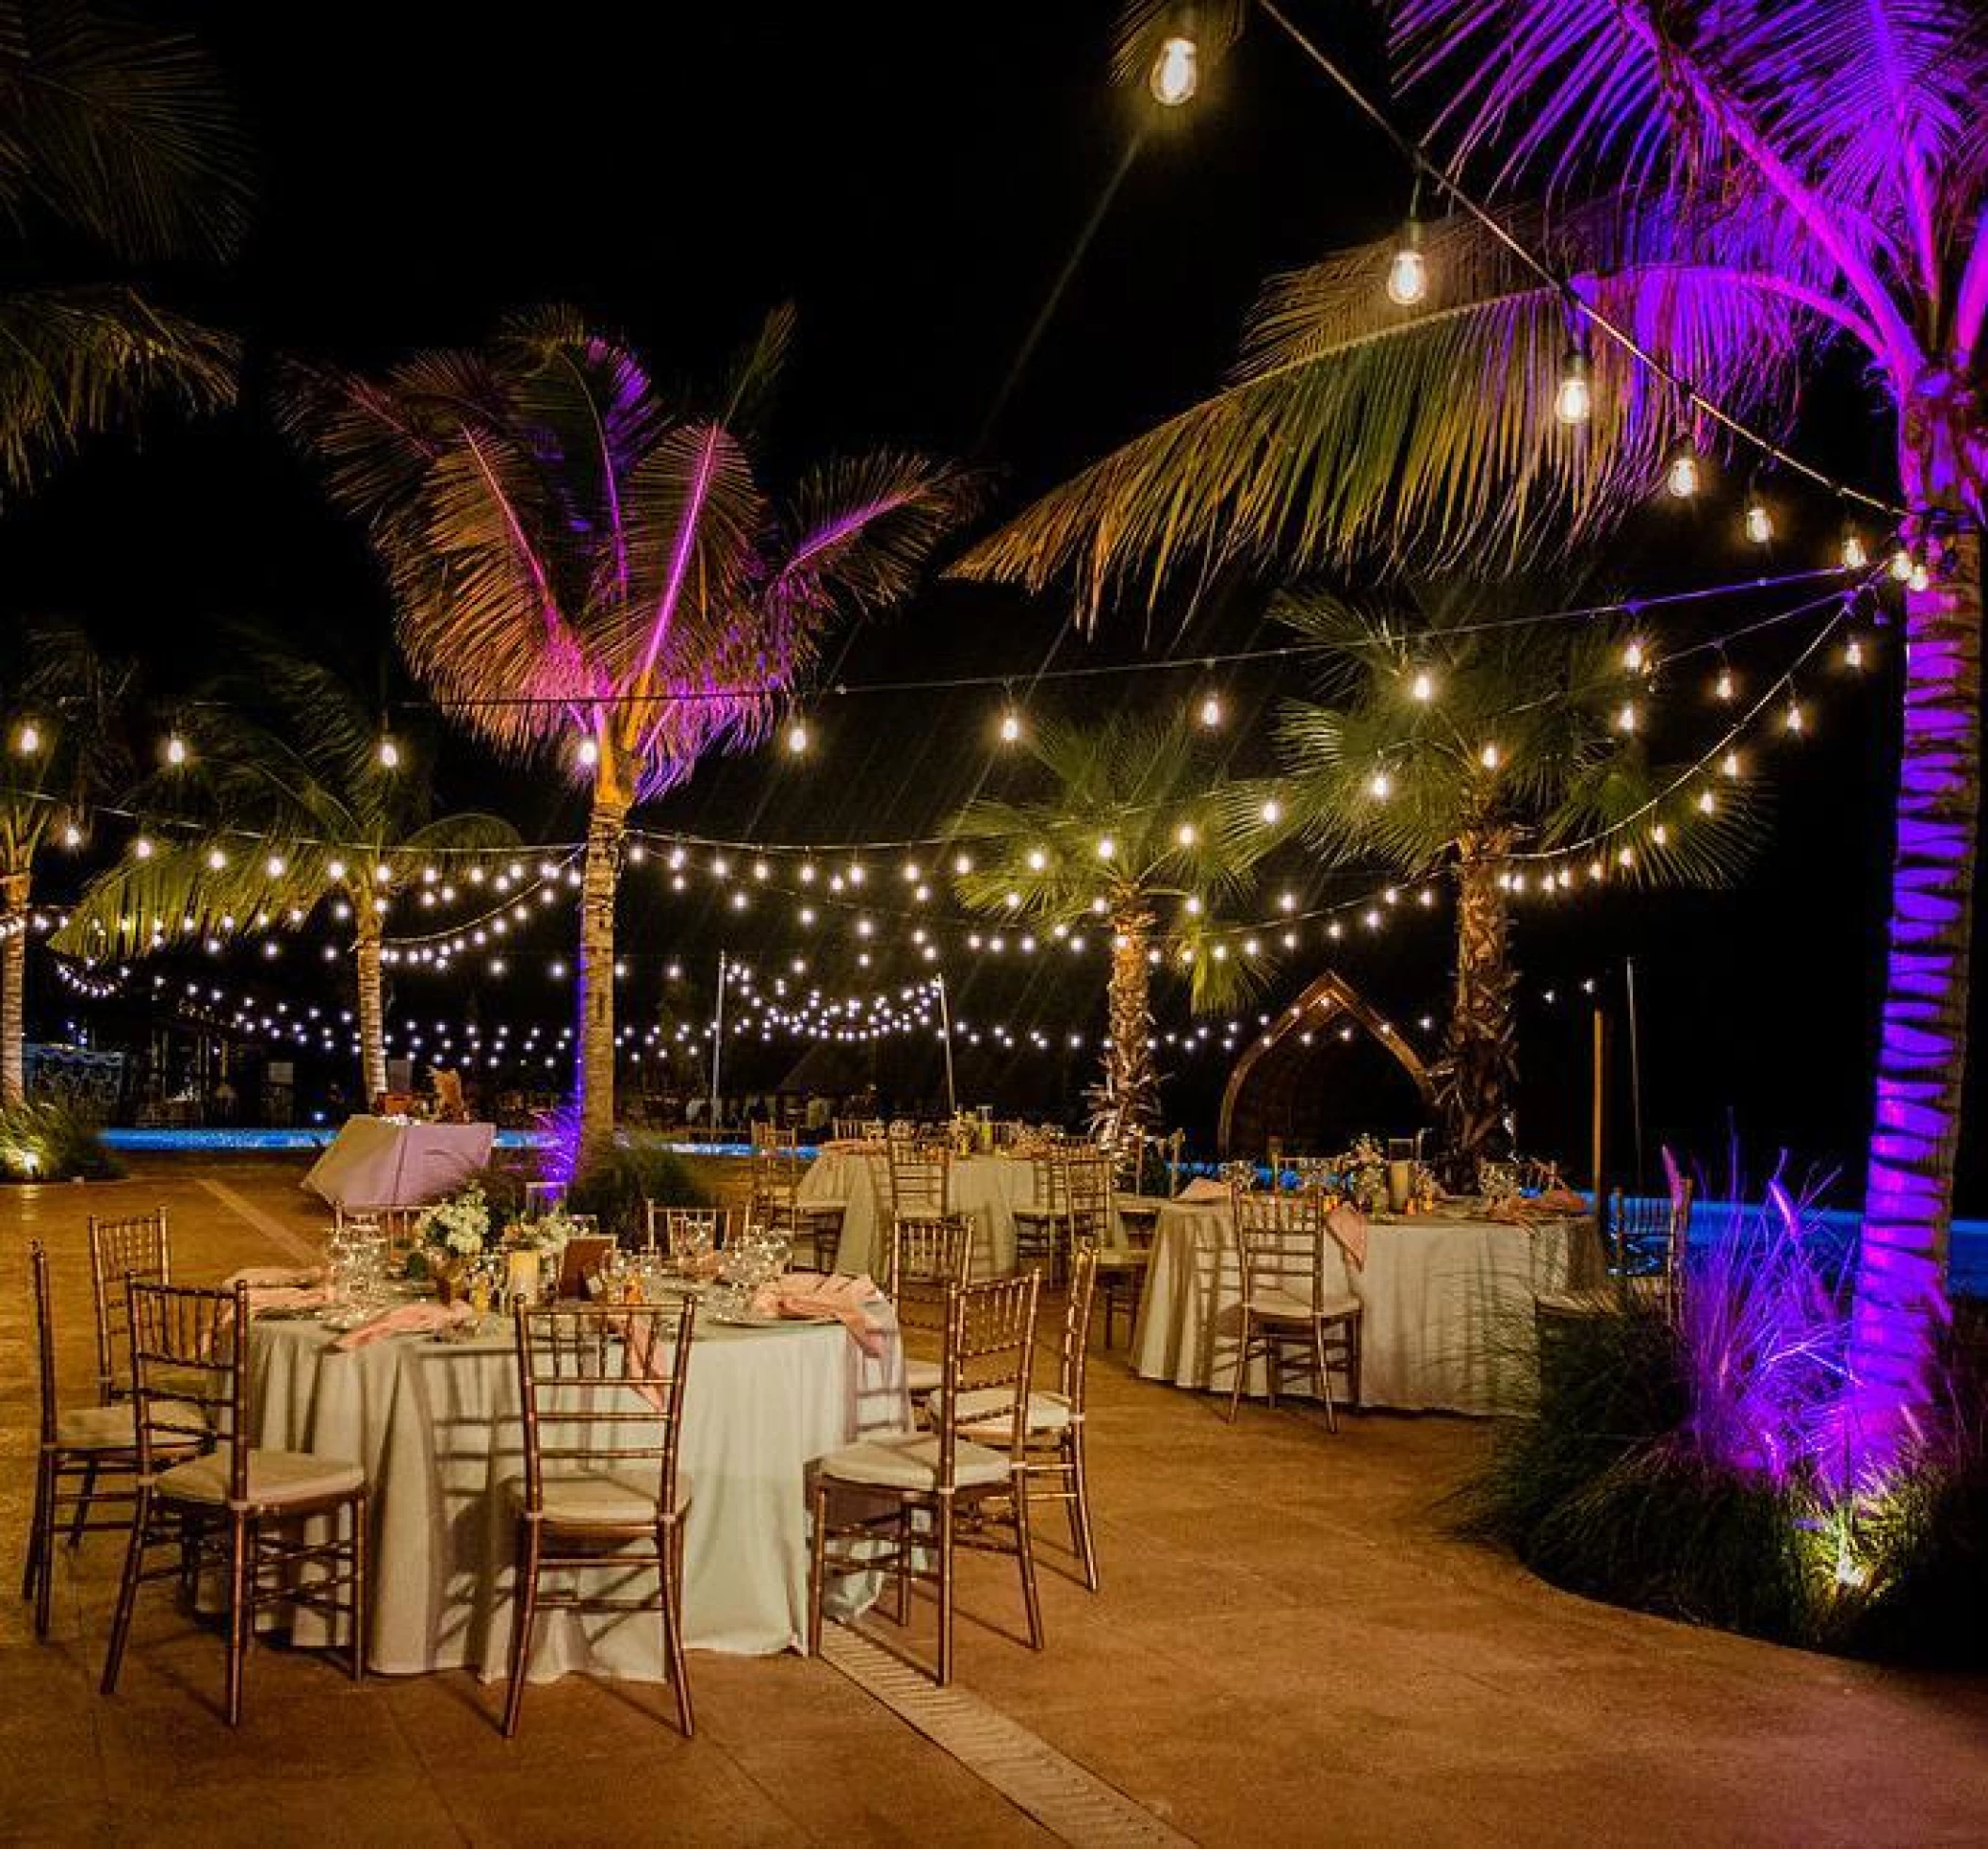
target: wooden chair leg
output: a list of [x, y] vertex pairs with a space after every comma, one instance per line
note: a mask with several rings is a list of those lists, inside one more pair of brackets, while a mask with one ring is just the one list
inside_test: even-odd
[[941, 1686], [949, 1685], [952, 1678], [953, 1658], [953, 1614], [955, 1542], [953, 1511], [951, 1497], [941, 1497], [937, 1500], [935, 1517], [938, 1563], [937, 1592], [938, 1620], [937, 1682]]
[[1233, 1425], [1236, 1419], [1240, 1401], [1246, 1381], [1250, 1354], [1250, 1318], [1246, 1310], [1241, 1312], [1242, 1322], [1236, 1369], [1228, 1415], [1228, 1421]]
[[662, 1576], [663, 1637], [669, 1678], [673, 1687], [680, 1732], [686, 1740], [694, 1737], [694, 1721], [682, 1631], [682, 1598], [684, 1533], [681, 1522], [672, 1525], [666, 1536], [659, 1535], [659, 1571]]
[[259, 1538], [257, 1527], [247, 1516], [233, 1514], [229, 1523], [228, 1565], [227, 1647], [224, 1682], [226, 1721], [231, 1727], [238, 1727], [243, 1708], [245, 1673], [253, 1607], [249, 1591], [255, 1577], [253, 1556]]
[[1067, 1438], [1069, 1449], [1070, 1509], [1071, 1524], [1087, 1590], [1097, 1592], [1100, 1584], [1092, 1520], [1088, 1499], [1085, 1437], [1084, 1425], [1080, 1422], [1072, 1427]]
[[819, 1656], [821, 1648], [826, 1542], [827, 1495], [824, 1480], [817, 1474], [809, 1485], [809, 1501], [811, 1523], [807, 1617], [807, 1648], [809, 1656]]
[[352, 1531], [351, 1556], [350, 1625], [351, 1629], [350, 1669], [354, 1683], [364, 1680], [368, 1615], [367, 1569], [368, 1557], [367, 1523], [368, 1517], [368, 1497], [363, 1489], [350, 1505]]
[[509, 1681], [501, 1727], [505, 1738], [514, 1737], [519, 1723], [530, 1659], [530, 1650], [536, 1616], [541, 1540], [540, 1524], [521, 1517], [517, 1525], [514, 1608], [509, 1655]]
[[42, 1642], [46, 1640], [51, 1625], [57, 1477], [53, 1457], [44, 1457], [38, 1462], [36, 1509], [30, 1536], [24, 1597], [32, 1591], [36, 1637]]
[[91, 1501], [96, 1492], [99, 1470], [99, 1465], [93, 1460], [86, 1463], [82, 1481], [71, 1522], [67, 1544], [72, 1549], [79, 1546], [85, 1532]]
[[24, 1552], [21, 1597], [24, 1600], [34, 1598], [41, 1563], [41, 1537], [43, 1526], [49, 1517], [49, 1481], [50, 1460], [45, 1454], [38, 1453], [35, 1491], [29, 1533]]
[[1327, 1415], [1328, 1432], [1336, 1434], [1337, 1426], [1328, 1363], [1323, 1322], [1314, 1319], [1312, 1326], [1315, 1371], [1320, 1394], [1323, 1399]]
[[1027, 1622], [1030, 1648], [1040, 1651], [1044, 1646], [1044, 1633], [1034, 1551], [1030, 1505], [1024, 1479], [1018, 1476], [1011, 1482], [1010, 1493], [1013, 1500], [1018, 1558]]
[[151, 1517], [151, 1489], [141, 1485], [135, 1500], [133, 1518], [100, 1688], [104, 1695], [116, 1693], [139, 1585], [145, 1543]]

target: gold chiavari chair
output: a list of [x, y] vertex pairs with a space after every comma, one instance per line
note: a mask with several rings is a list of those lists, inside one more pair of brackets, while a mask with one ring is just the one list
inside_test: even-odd
[[[363, 1679], [367, 1623], [367, 1479], [362, 1466], [346, 1460], [253, 1446], [247, 1438], [245, 1362], [249, 1332], [248, 1288], [202, 1289], [128, 1280], [129, 1325], [137, 1419], [138, 1479], [130, 1534], [102, 1683], [106, 1695], [116, 1691], [140, 1582], [167, 1578], [190, 1590], [204, 1558], [220, 1567], [227, 1589], [225, 1715], [231, 1727], [240, 1723], [245, 1672], [258, 1610], [276, 1605], [305, 1607], [347, 1623], [350, 1674]], [[327, 1524], [324, 1539], [310, 1539], [305, 1524], [319, 1517]], [[170, 1549], [166, 1565], [147, 1566], [148, 1553]]]
[[970, 1267], [972, 1223], [966, 1215], [936, 1219], [906, 1219], [892, 1225], [885, 1289], [895, 1308], [901, 1334], [904, 1336], [906, 1384], [915, 1403], [941, 1384], [941, 1364], [912, 1353], [909, 1337], [943, 1335], [946, 1294], [951, 1286], [967, 1282]]
[[837, 1116], [832, 1119], [831, 1131], [833, 1140], [843, 1143], [851, 1143], [868, 1140], [870, 1120], [860, 1118]]
[[[950, 1287], [946, 1296], [944, 1357], [940, 1385], [944, 1405], [963, 1404], [975, 1394], [991, 1393], [1010, 1407], [997, 1445], [964, 1437], [952, 1419], [939, 1419], [936, 1431], [884, 1435], [823, 1455], [808, 1468], [808, 1488], [812, 1525], [808, 1625], [810, 1654], [820, 1652], [825, 1581], [881, 1569], [895, 1577], [897, 1622], [908, 1623], [912, 1581], [935, 1585], [937, 1604], [937, 1682], [946, 1686], [953, 1676], [955, 1561], [962, 1546], [1012, 1553], [1018, 1562], [1031, 1648], [1041, 1649], [1043, 1635], [1026, 1489], [1026, 1412], [1034, 1350], [1039, 1274]], [[850, 1492], [839, 1513], [830, 1504], [837, 1491]]]
[[99, 1399], [103, 1404], [130, 1396], [127, 1303], [123, 1283], [127, 1275], [151, 1283], [171, 1282], [171, 1246], [166, 1212], [162, 1206], [150, 1214], [122, 1218], [89, 1217], [88, 1225], [97, 1351]]
[[[690, 1364], [695, 1304], [688, 1297], [677, 1306], [517, 1307], [516, 1333], [526, 1472], [504, 1486], [516, 1511], [516, 1585], [503, 1732], [514, 1736], [521, 1713], [532, 1637], [541, 1612], [658, 1613], [680, 1731], [688, 1738], [695, 1731], [682, 1636], [683, 1521], [691, 1496], [677, 1470], [683, 1398]], [[545, 1576], [597, 1573], [615, 1568], [610, 1590], [548, 1590]], [[633, 1572], [649, 1570], [658, 1578], [654, 1596], [635, 1597], [625, 1590]]]
[[721, 1251], [729, 1237], [731, 1210], [720, 1208], [699, 1208], [670, 1206], [645, 1200], [647, 1244], [676, 1261], [701, 1252]]
[[[1100, 1254], [1095, 1246], [1084, 1245], [1075, 1256], [1062, 1323], [1057, 1387], [1027, 1392], [1023, 1491], [1035, 1503], [1046, 1500], [1066, 1504], [1073, 1548], [1087, 1589], [1097, 1591], [1100, 1582], [1088, 1495], [1085, 1437], [1088, 1338]], [[953, 1413], [961, 1435], [977, 1443], [998, 1446], [1005, 1441], [1011, 1397], [998, 1388], [984, 1387], [961, 1397]], [[927, 1405], [935, 1425], [947, 1415], [941, 1393], [934, 1391]]]
[[127, 1531], [139, 1470], [135, 1405], [127, 1399], [63, 1413], [59, 1405], [56, 1371], [56, 1344], [46, 1249], [38, 1240], [29, 1244], [30, 1282], [37, 1347], [40, 1419], [35, 1494], [24, 1569], [22, 1597], [33, 1599], [36, 1636], [45, 1640], [51, 1622], [56, 1533], [66, 1526], [70, 1547], [75, 1546], [85, 1532]]
[[1069, 1179], [1067, 1152], [1059, 1147], [1032, 1157], [1032, 1200], [1012, 1209], [1016, 1240], [1016, 1264], [1019, 1271], [1040, 1266], [1054, 1279], [1059, 1253], [1067, 1239], [1070, 1214]]
[[893, 1136], [888, 1143], [881, 1164], [887, 1216], [878, 1232], [887, 1243], [899, 1224], [938, 1224], [948, 1220], [951, 1210], [952, 1180], [950, 1149], [942, 1144], [922, 1144]]
[[1238, 1354], [1228, 1419], [1233, 1423], [1254, 1354], [1263, 1354], [1268, 1369], [1268, 1399], [1275, 1407], [1287, 1348], [1297, 1347], [1326, 1408], [1328, 1430], [1337, 1431], [1330, 1387], [1330, 1365], [1337, 1361], [1347, 1378], [1349, 1403], [1358, 1404], [1361, 1304], [1351, 1290], [1341, 1248], [1325, 1226], [1322, 1196], [1315, 1191], [1256, 1192], [1237, 1188], [1232, 1198], [1240, 1287]]
[[807, 1169], [791, 1131], [784, 1131], [785, 1143], [771, 1143], [756, 1150], [753, 1160], [752, 1207], [755, 1218], [787, 1234], [797, 1253], [805, 1249], [816, 1270], [827, 1272], [835, 1268], [847, 1205], [845, 1197], [823, 1195], [803, 1199], [800, 1189]]

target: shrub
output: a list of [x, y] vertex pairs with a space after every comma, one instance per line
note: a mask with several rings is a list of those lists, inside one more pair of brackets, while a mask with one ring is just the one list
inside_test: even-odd
[[123, 1166], [101, 1139], [98, 1119], [74, 1106], [66, 1103], [30, 1101], [0, 1111], [0, 1180], [22, 1182], [81, 1179], [113, 1179], [124, 1173]]
[[593, 1159], [573, 1176], [566, 1197], [571, 1211], [596, 1215], [602, 1229], [626, 1239], [642, 1237], [646, 1231], [645, 1200], [672, 1206], [709, 1206], [711, 1196], [683, 1160], [658, 1138], [630, 1133]]

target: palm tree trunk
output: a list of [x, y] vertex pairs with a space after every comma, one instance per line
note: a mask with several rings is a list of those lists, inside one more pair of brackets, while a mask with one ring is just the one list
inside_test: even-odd
[[24, 1100], [24, 987], [26, 940], [25, 922], [31, 889], [31, 872], [25, 869], [0, 875], [0, 926], [7, 933], [0, 941], [0, 1107], [15, 1107]]
[[[1940, 578], [1907, 596], [1903, 746], [1897, 802], [1888, 951], [1863, 1233], [1859, 1246], [1840, 1449], [1833, 1463], [1847, 1482], [1882, 1478], [1934, 1427], [1937, 1353], [1950, 1317], [1945, 1281], [1966, 1040], [1972, 892], [1980, 792], [1980, 740], [1981, 591], [1980, 527], [1963, 511]], [[1935, 465], [1947, 446], [1934, 442], [1919, 462], [1923, 503], [1959, 507], [1952, 468], [1942, 482]]]
[[1509, 957], [1509, 905], [1506, 889], [1498, 882], [1499, 866], [1511, 842], [1501, 835], [1460, 841], [1454, 873], [1457, 889], [1456, 948], [1453, 997], [1438, 1100], [1453, 1184], [1465, 1189], [1475, 1187], [1479, 1160], [1505, 1155], [1506, 1121], [1517, 1068], [1511, 1005], [1516, 978]]
[[383, 926], [380, 914], [373, 909], [372, 897], [362, 889], [354, 895], [355, 948], [355, 976], [364, 1108], [372, 1111], [389, 1087], [384, 1039], [382, 957]]
[[577, 1162], [611, 1143], [615, 1117], [615, 1007], [614, 1003], [615, 911], [618, 877], [628, 803], [597, 786], [590, 819], [583, 868], [578, 971], [578, 1043], [576, 1070], [578, 1096]]
[[1104, 1113], [1114, 1120], [1107, 1127], [1116, 1140], [1133, 1128], [1155, 1131], [1160, 1126], [1159, 1083], [1152, 1054], [1149, 951], [1156, 916], [1141, 900], [1122, 903], [1113, 914], [1114, 945], [1108, 982], [1107, 1031], [1110, 1040], [1104, 1055]]

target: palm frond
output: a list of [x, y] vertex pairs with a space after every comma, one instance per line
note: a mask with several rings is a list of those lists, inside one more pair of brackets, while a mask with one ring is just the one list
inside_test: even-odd
[[[240, 927], [265, 916], [272, 920], [315, 907], [332, 888], [322, 852], [306, 844], [270, 839], [259, 844], [255, 853], [234, 856], [219, 870], [210, 865], [207, 847], [188, 842], [162, 849], [147, 859], [122, 861], [92, 878], [50, 942], [56, 952], [92, 962], [132, 957], [178, 942]], [[284, 873], [273, 877], [268, 870], [272, 856], [283, 864]]]
[[[1376, 243], [1273, 282], [1264, 294], [1234, 383], [1081, 474], [970, 551], [955, 569], [961, 576], [1013, 578], [1037, 589], [1067, 571], [1087, 611], [1119, 592], [1151, 602], [1176, 570], [1275, 560], [1290, 571], [1366, 555], [1396, 569], [1500, 571], [1534, 556], [1564, 558], [1651, 492], [1668, 446], [1687, 425], [1675, 398], [1611, 344], [1590, 353], [1596, 412], [1588, 426], [1571, 430], [1553, 415], [1553, 398], [1572, 335], [1562, 294], [1524, 277], [1477, 226], [1455, 219], [1431, 230], [1426, 247], [1436, 283], [1417, 311], [1393, 310], [1378, 286], [1392, 245]], [[1794, 363], [1807, 321], [1799, 304], [1690, 262], [1655, 264], [1648, 226], [1638, 268], [1580, 279], [1580, 290], [1715, 397], [1744, 410], [1772, 396]]]
[[243, 138], [212, 62], [192, 39], [106, 15], [73, 0], [8, 0], [0, 8], [0, 199], [17, 210], [30, 197], [122, 256], [152, 258], [195, 250], [224, 255], [236, 248], [247, 224], [249, 201]]
[[80, 288], [0, 295], [0, 486], [20, 490], [33, 484], [52, 463], [73, 452], [83, 438], [120, 427], [154, 400], [169, 400], [194, 414], [230, 403], [236, 392], [238, 346], [234, 337], [162, 310], [127, 288]]
[[933, 549], [972, 513], [981, 495], [974, 478], [932, 458], [911, 453], [884, 451], [818, 465], [801, 478], [787, 513], [788, 543], [767, 599], [775, 609], [793, 604], [813, 610], [870, 613], [896, 603], [909, 593]]
[[1216, 64], [1242, 35], [1249, 11], [1248, 0], [1196, 0], [1196, 4], [1183, 4], [1183, 0], [1122, 0], [1116, 24], [1112, 68], [1113, 81], [1123, 86], [1146, 84], [1163, 42], [1171, 36], [1185, 36], [1194, 41], [1204, 66]]

